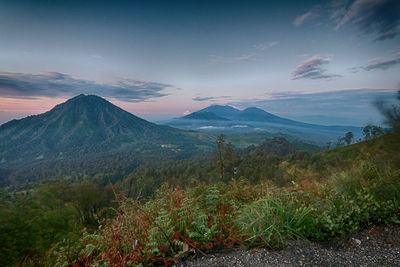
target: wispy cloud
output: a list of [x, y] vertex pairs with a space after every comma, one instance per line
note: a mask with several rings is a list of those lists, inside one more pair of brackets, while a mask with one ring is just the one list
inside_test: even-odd
[[400, 1], [396, 0], [355, 0], [346, 10], [346, 4], [340, 7], [332, 14], [332, 18], [337, 20], [339, 22], [335, 28], [338, 29], [348, 24], [356, 25], [364, 34], [377, 34], [376, 40], [380, 40], [392, 39], [400, 33]]
[[254, 53], [250, 53], [248, 54], [243, 54], [239, 56], [235, 57], [232, 58], [233, 61], [253, 61], [257, 60], [257, 57], [258, 55]]
[[261, 108], [269, 112], [282, 116], [311, 123], [315, 123], [329, 125], [335, 124], [363, 126], [369, 123], [379, 123], [383, 120], [379, 112], [373, 105], [377, 100], [394, 101], [397, 95], [395, 89], [359, 89], [354, 89], [340, 90], [321, 92], [307, 92], [299, 93], [295, 92], [275, 93], [268, 93], [265, 99], [260, 99], [244, 100], [227, 104], [240, 108], [245, 108], [253, 106]]
[[361, 70], [363, 69], [360, 67], [351, 67], [346, 69], [351, 73], [357, 73]]
[[337, 30], [348, 25], [353, 25], [360, 29], [363, 34], [367, 34], [376, 35], [375, 40], [380, 41], [394, 38], [395, 37], [400, 34], [400, 0], [334, 0], [323, 4], [319, 4], [314, 6], [307, 12], [295, 18], [292, 24], [297, 27], [303, 25], [305, 22], [313, 20], [319, 17], [323, 18], [327, 17], [336, 24], [335, 29]]
[[361, 71], [382, 70], [386, 70], [390, 68], [392, 68], [400, 64], [400, 52], [389, 58], [385, 58], [387, 59], [380, 58], [371, 60], [366, 64], [362, 66], [357, 66], [349, 68], [347, 70], [352, 73], [358, 73]]
[[316, 10], [316, 8], [314, 8], [309, 11], [295, 18], [294, 22], [293, 20], [293, 25], [297, 27], [300, 26], [308, 20], [311, 20], [316, 18], [320, 16], [319, 15]]
[[329, 79], [337, 77], [340, 77], [340, 75], [326, 73], [326, 68], [325, 70], [322, 66], [327, 64], [331, 61], [330, 58], [324, 58], [320, 56], [312, 56], [306, 60], [296, 67], [292, 74], [292, 78], [293, 80], [302, 79]]
[[226, 57], [214, 55], [210, 55], [208, 58], [208, 64], [213, 65], [225, 63], [241, 62], [252, 61], [256, 61], [259, 55], [255, 53], [247, 53], [232, 57]]
[[66, 74], [56, 72], [52, 72], [40, 74], [14, 73], [4, 72], [0, 72], [0, 97], [13, 98], [34, 98], [43, 96], [52, 97], [70, 97], [81, 93], [88, 94], [97, 94], [104, 97], [114, 98], [120, 100], [130, 102], [141, 102], [150, 100], [152, 98], [162, 97], [167, 95], [164, 90], [172, 86], [167, 84], [129, 79], [122, 79], [112, 84], [102, 84], [91, 81], [80, 79], [76, 79]]
[[400, 64], [400, 52], [393, 57], [389, 59], [382, 59], [374, 60], [362, 67], [363, 69], [368, 71], [377, 69], [384, 70], [388, 69], [397, 65]]
[[253, 45], [253, 48], [257, 50], [262, 51], [266, 50], [270, 48], [278, 45], [279, 43], [278, 41], [274, 41], [272, 42], [257, 44]]
[[278, 45], [280, 43], [277, 41], [270, 41], [272, 42], [267, 42], [253, 45], [250, 50], [248, 47], [247, 51], [241, 54], [233, 56], [231, 56], [209, 55], [207, 61], [209, 65], [224, 64], [228, 63], [257, 61], [258, 60], [262, 57], [262, 53], [261, 52], [268, 49]]
[[210, 96], [208, 97], [196, 97], [192, 98], [192, 100], [197, 101], [210, 101], [212, 102], [220, 100], [227, 99], [231, 98], [231, 96], [220, 96], [214, 97]]

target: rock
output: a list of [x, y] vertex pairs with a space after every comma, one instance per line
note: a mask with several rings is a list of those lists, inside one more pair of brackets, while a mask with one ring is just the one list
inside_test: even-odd
[[352, 239], [354, 242], [355, 243], [359, 246], [361, 245], [361, 241], [359, 239], [353, 238]]

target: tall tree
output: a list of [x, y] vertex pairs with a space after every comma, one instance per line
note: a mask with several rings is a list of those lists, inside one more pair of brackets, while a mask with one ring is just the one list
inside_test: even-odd
[[345, 146], [344, 145], [344, 137], [338, 137], [338, 138], [335, 145], [336, 147], [337, 148]]
[[368, 125], [364, 127], [363, 130], [364, 140], [370, 140], [371, 138], [371, 125]]
[[397, 93], [397, 101], [398, 99], [397, 105], [395, 104], [389, 104], [385, 102], [379, 101], [381, 102], [376, 102], [376, 104], [383, 115], [385, 116], [386, 122], [395, 132], [400, 133], [400, 102], [399, 104], [400, 98], [400, 89]]
[[238, 169], [235, 170], [239, 162], [239, 157], [234, 149], [234, 145], [229, 142], [225, 146], [223, 155], [224, 161], [225, 172], [225, 176], [228, 175], [233, 176], [237, 170]]
[[350, 145], [351, 144], [354, 137], [353, 133], [351, 132], [347, 132], [344, 138], [344, 142], [345, 141], [347, 145]]
[[224, 179], [224, 171], [225, 167], [224, 162], [224, 158], [225, 140], [225, 136], [224, 134], [220, 134], [217, 138], [216, 141], [216, 145], [217, 145], [216, 149], [213, 150], [213, 153], [215, 157], [218, 168], [219, 167], [221, 181], [222, 180]]

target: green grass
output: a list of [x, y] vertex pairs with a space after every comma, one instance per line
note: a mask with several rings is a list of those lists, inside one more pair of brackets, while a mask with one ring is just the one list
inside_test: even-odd
[[302, 233], [303, 233], [304, 223], [308, 218], [312, 208], [306, 207], [298, 207], [293, 203], [285, 201], [282, 197], [268, 194], [258, 200], [244, 206], [239, 212], [235, 222], [240, 226], [240, 230], [245, 239], [245, 243], [249, 245], [265, 245], [269, 247], [277, 247], [283, 245], [287, 239], [305, 238]]

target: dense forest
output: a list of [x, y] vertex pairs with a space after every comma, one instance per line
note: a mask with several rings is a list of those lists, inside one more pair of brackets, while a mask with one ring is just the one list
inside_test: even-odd
[[107, 266], [129, 266], [171, 263], [190, 253], [202, 254], [213, 249], [229, 248], [237, 246], [279, 248], [285, 246], [285, 240], [292, 239], [325, 240], [352, 232], [371, 224], [388, 223], [400, 223], [400, 131], [400, 111], [398, 106], [380, 106], [392, 131], [386, 134], [378, 127], [370, 126], [364, 127], [364, 140], [354, 143], [350, 133], [339, 139], [332, 149], [331, 143], [320, 152], [314, 146], [279, 138], [266, 139], [262, 144], [249, 146], [243, 149], [236, 149], [223, 134], [217, 137], [214, 149], [207, 154], [187, 159], [166, 160], [157, 165], [143, 163], [130, 171], [121, 172], [119, 168], [107, 173], [95, 173], [85, 172], [68, 175], [61, 174], [31, 183], [27, 186], [7, 186], [0, 191], [0, 265], [45, 266]]

